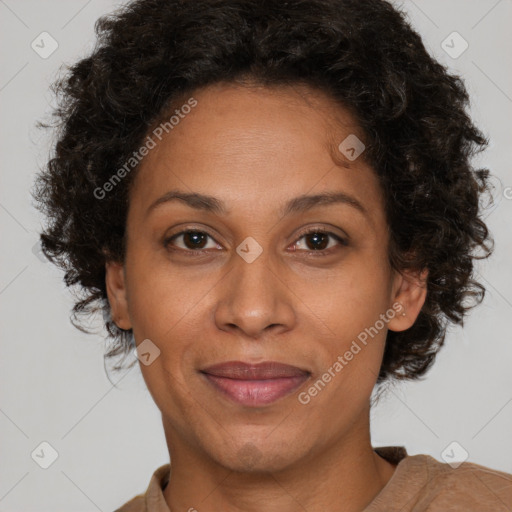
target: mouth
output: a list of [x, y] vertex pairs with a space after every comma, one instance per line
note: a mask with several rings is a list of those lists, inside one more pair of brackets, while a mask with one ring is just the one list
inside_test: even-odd
[[217, 391], [234, 402], [244, 406], [255, 407], [271, 404], [281, 398], [292, 393], [302, 385], [311, 376], [310, 372], [297, 367], [276, 362], [265, 362], [257, 364], [250, 364], [239, 361], [230, 361], [199, 370], [213, 387]]

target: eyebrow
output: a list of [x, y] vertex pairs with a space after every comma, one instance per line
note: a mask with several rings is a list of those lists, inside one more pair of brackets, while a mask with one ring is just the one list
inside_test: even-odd
[[[352, 207], [368, 217], [368, 212], [362, 204], [357, 199], [350, 195], [342, 192], [326, 192], [326, 193], [311, 195], [302, 195], [288, 201], [280, 211], [280, 216], [284, 217], [296, 213], [302, 213], [318, 206], [334, 204], [345, 204]], [[176, 190], [171, 190], [159, 198], [150, 205], [145, 213], [148, 215], [159, 206], [174, 201], [181, 201], [192, 208], [217, 214], [218, 215], [226, 215], [228, 210], [223, 202], [215, 197], [198, 193], [187, 193]]]

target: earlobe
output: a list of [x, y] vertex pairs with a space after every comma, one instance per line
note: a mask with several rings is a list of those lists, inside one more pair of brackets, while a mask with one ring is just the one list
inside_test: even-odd
[[406, 270], [399, 274], [393, 295], [392, 308], [397, 314], [388, 322], [388, 329], [395, 331], [402, 331], [407, 329], [413, 325], [421, 310], [426, 299], [427, 293], [427, 285], [428, 269], [419, 270]]
[[105, 264], [106, 273], [105, 277], [107, 294], [111, 310], [111, 315], [113, 320], [118, 327], [124, 330], [130, 330], [132, 327], [128, 312], [128, 305], [124, 269], [124, 265], [120, 263], [110, 261]]

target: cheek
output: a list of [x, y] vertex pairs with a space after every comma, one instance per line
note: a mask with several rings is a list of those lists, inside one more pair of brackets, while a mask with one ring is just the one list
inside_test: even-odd
[[314, 377], [302, 398], [301, 404], [309, 400], [315, 403], [312, 409], [319, 412], [332, 409], [344, 411], [344, 417], [352, 417], [365, 407], [375, 385], [382, 361], [388, 326], [379, 318], [384, 310], [369, 302], [362, 308], [351, 308], [348, 303], [341, 302], [330, 310], [329, 336], [320, 341], [322, 345], [316, 348], [322, 353], [323, 366], [318, 375]]
[[129, 269], [130, 278], [129, 282], [128, 305], [136, 340], [153, 337], [157, 340], [166, 340], [173, 335], [174, 330], [183, 329], [183, 325], [191, 321], [197, 308], [203, 303], [209, 291], [215, 283], [212, 273], [201, 275], [200, 273], [174, 266], [159, 259], [146, 258], [142, 255], [134, 255], [133, 259], [134, 263]]
[[173, 389], [184, 389], [186, 385], [186, 377], [183, 373], [183, 368], [192, 368], [196, 363], [198, 343], [201, 344], [201, 332], [205, 325], [206, 309], [211, 308], [212, 288], [219, 279], [212, 279], [212, 273], [202, 276], [195, 272], [183, 269], [149, 259], [145, 262], [143, 254], [135, 254], [128, 269], [129, 281], [128, 306], [134, 334], [137, 344], [147, 339], [156, 345], [158, 356], [150, 365], [139, 364], [149, 390], [158, 405], [161, 401], [158, 397], [169, 395], [179, 397], [179, 393], [169, 392]]
[[301, 277], [298, 273], [296, 283], [293, 287], [296, 296], [300, 297], [309, 308], [328, 327], [330, 332], [338, 334], [342, 333], [344, 339], [353, 337], [366, 327], [370, 327], [389, 306], [389, 271], [385, 264], [386, 256], [374, 250], [354, 251], [342, 261], [340, 265], [328, 272], [318, 273], [314, 276]]
[[332, 273], [324, 283], [324, 293], [304, 295], [307, 299], [308, 309], [317, 313], [317, 325], [324, 332], [328, 331], [328, 335], [324, 340], [324, 347], [327, 355], [326, 370], [330, 369], [330, 374], [337, 375], [332, 380], [344, 388], [343, 395], [346, 399], [348, 390], [357, 390], [361, 393], [363, 387], [370, 393], [380, 369], [387, 333], [387, 322], [392, 318], [389, 307], [388, 271], [380, 258], [385, 256], [376, 254], [366, 257], [360, 253], [345, 260], [343, 267]]

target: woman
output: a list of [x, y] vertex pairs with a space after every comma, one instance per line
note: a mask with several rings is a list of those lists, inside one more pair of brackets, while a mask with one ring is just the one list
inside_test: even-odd
[[483, 299], [484, 287], [473, 279], [473, 259], [491, 254], [491, 239], [479, 209], [479, 196], [488, 190], [488, 170], [471, 168], [470, 157], [488, 142], [466, 114], [468, 97], [464, 84], [429, 56], [421, 41], [399, 12], [384, 0], [308, 0], [289, 2], [245, 0], [138, 0], [97, 23], [98, 45], [92, 54], [75, 65], [60, 84], [60, 135], [48, 167], [39, 177], [34, 195], [51, 222], [41, 236], [44, 254], [66, 271], [66, 284], [79, 284], [86, 294], [73, 311], [87, 316], [101, 307], [112, 345], [106, 357], [128, 356], [135, 349], [144, 379], [161, 414], [171, 462], [155, 470], [146, 493], [130, 500], [117, 511], [319, 510], [376, 511], [506, 510], [512, 500], [511, 475], [470, 463], [447, 465], [425, 455], [409, 456], [402, 447], [372, 449], [369, 424], [370, 398], [375, 386], [397, 379], [416, 379], [428, 370], [443, 343], [448, 322], [459, 324], [468, 310]]

